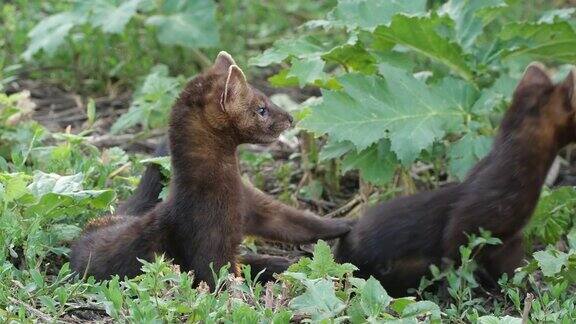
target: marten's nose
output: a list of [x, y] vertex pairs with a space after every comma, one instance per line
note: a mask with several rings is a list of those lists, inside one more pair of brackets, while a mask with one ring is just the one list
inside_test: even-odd
[[288, 115], [288, 120], [291, 126], [293, 126], [293, 118], [290, 114], [286, 114]]

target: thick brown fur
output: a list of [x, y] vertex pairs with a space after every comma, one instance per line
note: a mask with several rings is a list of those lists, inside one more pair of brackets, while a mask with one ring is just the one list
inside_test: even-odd
[[549, 168], [559, 149], [576, 140], [575, 114], [576, 104], [574, 89], [576, 72], [572, 71], [562, 83], [554, 85], [540, 64], [532, 64], [527, 69], [514, 94], [511, 106], [504, 116], [490, 153], [471, 170], [464, 181], [437, 190], [395, 199], [369, 210], [359, 221], [349, 234], [340, 241], [336, 250], [336, 256], [339, 262], [351, 262], [358, 266], [360, 276], [372, 275], [381, 281], [388, 292], [395, 296], [406, 294], [408, 288], [417, 288], [420, 278], [428, 273], [430, 264], [441, 265], [443, 257], [457, 262], [459, 258], [459, 246], [468, 242], [466, 234], [475, 234], [482, 228], [501, 240], [504, 244], [482, 249], [477, 257], [480, 263], [493, 280], [497, 280], [503, 273], [511, 274], [521, 264], [523, 256], [521, 231], [532, 215]]
[[246, 82], [244, 75], [227, 53], [221, 52], [212, 68], [190, 81], [172, 108], [170, 120], [169, 139], [173, 175], [170, 184], [168, 198], [142, 217], [123, 217], [113, 216], [94, 221], [72, 246], [71, 265], [76, 272], [91, 275], [98, 279], [105, 279], [116, 274], [131, 277], [140, 273], [141, 264], [138, 259], [150, 261], [158, 254], [164, 254], [185, 271], [194, 270], [196, 284], [201, 281], [214, 284], [210, 263], [216, 271], [229, 262], [231, 269], [238, 269], [236, 259], [238, 246], [245, 233], [258, 235], [272, 239], [286, 239], [285, 229], [297, 231], [292, 241], [311, 242], [321, 238], [335, 238], [349, 231], [350, 227], [347, 221], [326, 219], [299, 211], [275, 201], [243, 182], [239, 173], [236, 152], [237, 146], [243, 143], [270, 143], [292, 124], [292, 118]]

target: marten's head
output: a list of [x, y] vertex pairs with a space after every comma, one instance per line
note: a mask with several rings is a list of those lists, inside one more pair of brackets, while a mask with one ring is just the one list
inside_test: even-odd
[[[268, 97], [248, 83], [243, 72], [236, 64], [233, 58], [225, 51], [219, 53], [213, 66], [206, 71], [189, 82], [179, 99], [179, 105], [192, 110], [195, 118], [222, 136], [226, 136], [232, 139], [237, 143], [270, 143], [277, 139], [280, 134], [292, 125], [293, 119], [289, 114], [270, 101]], [[179, 118], [186, 118], [181, 112], [176, 112]]]
[[543, 135], [551, 134], [562, 146], [576, 140], [576, 68], [572, 69], [564, 80], [556, 84], [552, 81], [545, 68], [542, 64], [535, 62], [528, 66], [514, 93], [512, 105], [501, 127], [511, 127], [527, 122], [538, 127], [534, 131]]

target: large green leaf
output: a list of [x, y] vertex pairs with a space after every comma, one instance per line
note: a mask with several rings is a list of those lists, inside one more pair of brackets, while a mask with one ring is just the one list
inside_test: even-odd
[[525, 56], [533, 59], [554, 60], [571, 63], [576, 61], [576, 32], [568, 22], [560, 21], [551, 24], [541, 23], [512, 23], [505, 26], [500, 36], [507, 44], [508, 50], [502, 54], [504, 58], [509, 58], [521, 56]]
[[554, 250], [546, 250], [544, 251], [538, 251], [533, 254], [534, 257], [537, 261], [541, 269], [543, 274], [550, 277], [556, 275], [561, 271], [563, 266], [567, 265], [568, 260], [570, 255], [566, 253], [560, 251]]
[[295, 273], [305, 274], [307, 278], [315, 279], [318, 278], [330, 277], [343, 278], [346, 274], [350, 274], [357, 269], [355, 266], [349, 263], [340, 264], [336, 263], [332, 254], [330, 247], [326, 242], [319, 240], [314, 248], [313, 259], [305, 258], [300, 259], [300, 261], [290, 266], [289, 271]]
[[524, 230], [525, 237], [531, 240], [535, 239], [546, 244], [553, 244], [559, 240], [568, 230], [576, 210], [576, 190], [571, 187], [562, 187], [553, 191], [545, 190], [541, 196], [533, 216]]
[[332, 159], [338, 158], [349, 152], [354, 150], [355, 148], [354, 144], [348, 141], [339, 142], [329, 139], [322, 149], [319, 154], [319, 160], [320, 162]]
[[324, 102], [315, 108], [302, 122], [301, 126], [317, 133], [327, 133], [337, 141], [350, 141], [361, 151], [383, 138], [390, 138], [392, 150], [403, 163], [411, 163], [423, 149], [428, 148], [434, 141], [443, 137], [446, 132], [457, 128], [462, 121], [463, 112], [445, 100], [442, 93], [438, 93], [404, 71], [389, 67], [382, 67], [381, 72], [385, 77], [348, 74], [339, 79], [344, 89], [340, 91], [323, 91]]
[[356, 26], [367, 29], [374, 28], [380, 25], [385, 25], [389, 24], [392, 17], [395, 13], [414, 14], [424, 13], [426, 10], [426, 0], [412, 0], [408, 1], [402, 0], [339, 0], [338, 4], [330, 14], [330, 20], [336, 21], [349, 27]]
[[142, 86], [137, 92], [128, 112], [117, 119], [111, 128], [111, 133], [115, 134], [127, 129], [139, 123], [143, 125], [144, 129], [162, 127], [166, 125], [168, 120], [168, 113], [178, 93], [179, 82], [178, 78], [169, 77], [167, 67], [162, 65], [158, 65], [152, 69], [151, 73], [146, 78]]
[[65, 194], [72, 194], [76, 192], [82, 191], [83, 174], [79, 173], [68, 176], [63, 176], [52, 173], [46, 173], [39, 171], [35, 171], [33, 181], [28, 188], [33, 195], [40, 197], [49, 193]]
[[359, 42], [353, 45], [347, 44], [335, 47], [327, 53], [322, 56], [323, 60], [330, 61], [340, 64], [349, 70], [356, 71], [368, 74], [373, 74], [376, 70], [376, 65], [375, 67], [376, 60]]
[[249, 64], [259, 66], [267, 66], [274, 63], [279, 63], [291, 56], [302, 59], [309, 59], [318, 58], [323, 54], [329, 50], [329, 47], [324, 44], [317, 38], [309, 35], [304, 36], [291, 39], [283, 39], [275, 42], [273, 47], [267, 50], [259, 56], [252, 58], [249, 62]]
[[312, 83], [317, 80], [325, 79], [325, 74], [323, 70], [325, 64], [323, 60], [319, 58], [315, 58], [297, 59], [296, 58], [292, 60], [292, 65], [287, 75], [288, 78], [293, 77], [297, 78], [299, 82], [300, 87], [303, 87], [307, 84]]
[[36, 53], [43, 50], [49, 55], [54, 53], [63, 43], [71, 29], [76, 25], [84, 23], [86, 21], [86, 17], [85, 13], [77, 11], [69, 11], [60, 13], [50, 16], [39, 23], [28, 33], [30, 41], [26, 50], [22, 55], [24, 59], [29, 60]]
[[93, 7], [93, 14], [90, 19], [91, 24], [95, 27], [100, 27], [105, 33], [121, 33], [124, 29], [125, 26], [135, 14], [139, 4], [143, 0], [131, 0], [123, 2], [119, 5], [109, 1], [97, 1], [98, 5]]
[[391, 180], [397, 167], [398, 161], [394, 153], [390, 151], [390, 142], [386, 139], [382, 139], [377, 143], [362, 151], [358, 152], [354, 150], [347, 155], [342, 162], [342, 172], [346, 172], [353, 169], [358, 169], [363, 179], [364, 179], [374, 184], [384, 184]]
[[312, 320], [317, 321], [335, 317], [346, 308], [346, 304], [337, 297], [335, 293], [334, 286], [331, 280], [325, 279], [319, 279], [313, 280], [305, 279], [303, 283], [306, 287], [306, 292], [290, 301], [290, 307], [294, 310], [301, 314], [307, 314], [311, 316]]
[[455, 143], [450, 146], [448, 154], [450, 161], [449, 168], [450, 174], [461, 180], [462, 181], [472, 166], [473, 166], [489, 152], [492, 144], [492, 139], [486, 136], [473, 133], [468, 133]]
[[493, 10], [496, 8], [503, 8], [507, 6], [506, 2], [503, 0], [485, 0], [481, 1], [473, 0], [451, 0], [444, 4], [440, 11], [447, 14], [454, 20], [455, 24], [456, 37], [460, 45], [465, 49], [470, 48], [474, 43], [477, 37], [482, 33], [484, 26], [492, 20], [491, 18], [495, 18], [495, 15], [486, 15], [487, 10]]
[[161, 43], [171, 45], [179, 45], [190, 48], [213, 47], [219, 45], [219, 33], [215, 16], [216, 7], [214, 1], [210, 0], [197, 0], [193, 1], [179, 0], [167, 0], [164, 5], [164, 14], [153, 16], [147, 19], [146, 23], [158, 27], [158, 32], [157, 37]]
[[387, 293], [379, 281], [374, 278], [375, 277], [370, 276], [370, 278], [365, 282], [364, 286], [359, 289], [360, 300], [360, 304], [366, 315], [373, 318], [377, 318], [383, 312], [384, 312], [392, 300], [392, 299]]
[[434, 61], [445, 65], [456, 74], [469, 81], [473, 80], [473, 73], [460, 46], [450, 40], [445, 38], [437, 31], [444, 23], [441, 18], [434, 14], [424, 17], [408, 16], [400, 14], [393, 17], [390, 26], [379, 26], [374, 32], [374, 36], [383, 40], [404, 46]]
[[0, 202], [10, 202], [20, 198], [29, 192], [26, 186], [28, 182], [27, 177], [23, 174], [4, 174], [0, 179], [0, 186], [4, 190], [0, 190]]

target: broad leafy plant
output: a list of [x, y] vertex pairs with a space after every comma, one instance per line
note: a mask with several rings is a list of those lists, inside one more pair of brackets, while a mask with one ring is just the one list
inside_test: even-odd
[[328, 134], [329, 140], [324, 149], [329, 159], [344, 156], [344, 170], [359, 169], [364, 179], [381, 185], [390, 181], [399, 161], [405, 169], [418, 160], [431, 160], [433, 156], [440, 156], [448, 161], [448, 171], [453, 177], [461, 179], [472, 165], [487, 153], [499, 116], [509, 99], [517, 78], [528, 61], [535, 59], [558, 63], [568, 63], [576, 61], [576, 33], [572, 19], [573, 9], [549, 11], [528, 16], [523, 14], [521, 2], [499, 0], [483, 1], [453, 0], [429, 9], [425, 0], [401, 2], [392, 1], [340, 0], [337, 5], [324, 19], [311, 21], [302, 26], [300, 37], [276, 41], [275, 45], [251, 61], [252, 65], [261, 66], [287, 62], [289, 66], [270, 79], [276, 85], [314, 85], [322, 87], [322, 103], [309, 109], [300, 124], [302, 128], [319, 135]]
[[91, 31], [81, 28], [86, 27], [99, 30], [107, 34], [121, 34], [131, 20], [139, 20], [146, 25], [155, 26], [157, 41], [169, 45], [178, 45], [190, 48], [212, 47], [219, 43], [219, 35], [215, 19], [215, 3], [211, 0], [184, 1], [180, 0], [152, 1], [140, 0], [119, 1], [115, 0], [103, 0], [93, 1], [77, 0], [69, 11], [60, 12], [45, 18], [29, 33], [30, 42], [23, 56], [28, 59], [40, 51], [44, 51], [48, 54], [53, 54], [68, 41], [72, 42], [80, 40], [88, 36]]

